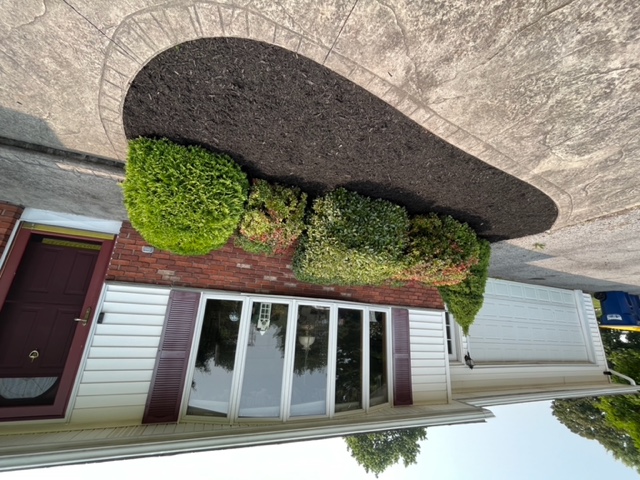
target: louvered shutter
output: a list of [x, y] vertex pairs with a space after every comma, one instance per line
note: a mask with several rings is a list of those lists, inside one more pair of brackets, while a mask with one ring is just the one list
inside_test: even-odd
[[169, 423], [178, 422], [181, 399], [188, 367], [189, 355], [194, 335], [195, 324], [200, 298], [200, 293], [174, 290], [170, 294], [165, 323], [149, 393], [142, 423]]
[[407, 309], [393, 308], [392, 312], [393, 336], [394, 382], [394, 406], [413, 405], [412, 392], [411, 372], [410, 341], [409, 313]]

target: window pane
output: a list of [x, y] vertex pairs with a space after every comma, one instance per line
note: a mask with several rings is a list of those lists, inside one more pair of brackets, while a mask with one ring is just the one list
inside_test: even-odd
[[341, 308], [338, 311], [338, 329], [336, 373], [335, 411], [338, 412], [362, 408], [362, 323], [363, 311]]
[[254, 302], [252, 306], [251, 322], [250, 326], [239, 412], [239, 417], [280, 417], [281, 394], [284, 362], [288, 305], [259, 302]]
[[316, 415], [322, 415], [326, 414], [328, 342], [330, 311], [329, 307], [311, 306], [304, 305], [298, 307], [298, 316], [296, 332], [296, 341], [293, 370], [291, 406], [291, 416]]
[[449, 355], [453, 355], [452, 334], [451, 327], [451, 323], [449, 313], [445, 313], [446, 327], [447, 348], [448, 352]]
[[194, 372], [188, 404], [187, 414], [196, 415], [224, 416], [228, 415], [231, 388], [242, 306], [242, 301], [224, 300], [207, 300], [204, 316], [203, 325], [196, 358], [196, 367]]
[[386, 313], [382, 312], [370, 312], [369, 326], [370, 330], [370, 345], [369, 358], [370, 376], [369, 380], [370, 398], [370, 407], [388, 402], [387, 367], [386, 336]]

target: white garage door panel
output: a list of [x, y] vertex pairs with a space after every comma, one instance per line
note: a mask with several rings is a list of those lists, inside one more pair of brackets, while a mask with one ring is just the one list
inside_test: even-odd
[[588, 362], [588, 353], [573, 292], [558, 289], [528, 285], [519, 285], [512, 282], [490, 279], [488, 283], [483, 306], [470, 330], [470, 345], [473, 358], [479, 362]]

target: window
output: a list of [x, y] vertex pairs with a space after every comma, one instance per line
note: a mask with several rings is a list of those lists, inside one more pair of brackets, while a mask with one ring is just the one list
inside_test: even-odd
[[389, 309], [322, 301], [228, 295], [204, 297], [198, 334], [193, 348], [191, 373], [187, 388], [185, 413], [189, 416], [222, 417], [231, 421], [251, 419], [283, 420], [314, 416], [331, 416], [343, 412], [360, 411], [389, 402]]
[[288, 313], [288, 305], [263, 302], [252, 302], [248, 336], [245, 355], [238, 413], [239, 417], [276, 418], [281, 417], [282, 390], [284, 370], [284, 359]]
[[242, 301], [209, 299], [206, 304], [199, 343], [191, 385], [187, 414], [194, 415], [220, 416], [224, 417], [228, 416], [238, 339], [240, 314], [242, 310]]
[[448, 312], [445, 312], [445, 319], [447, 342], [447, 347], [449, 359], [453, 361], [457, 361], [459, 360], [457, 344], [457, 332], [456, 325], [451, 316]]
[[296, 335], [291, 394], [291, 416], [325, 415], [327, 411], [329, 339], [330, 313], [330, 307], [325, 306], [299, 305], [297, 318]]

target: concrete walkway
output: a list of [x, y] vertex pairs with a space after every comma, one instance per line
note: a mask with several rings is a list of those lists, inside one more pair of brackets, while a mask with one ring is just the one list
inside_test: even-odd
[[[560, 215], [553, 231], [640, 207], [640, 192], [637, 182], [640, 172], [640, 68], [640, 2], [544, 1], [425, 2], [356, 0], [225, 1], [191, 1], [115, 0], [109, 3], [86, 0], [5, 1], [0, 4], [0, 136], [37, 144], [123, 160], [127, 149], [122, 124], [122, 105], [128, 86], [139, 70], [158, 53], [188, 40], [216, 36], [235, 36], [272, 43], [315, 60], [374, 93], [435, 134], [479, 158], [540, 188], [558, 203]], [[620, 243], [612, 249], [624, 253], [623, 266], [638, 263], [639, 251]], [[597, 255], [589, 234], [577, 247], [590, 259]], [[583, 273], [609, 279], [614, 268], [607, 265], [605, 271], [590, 267]], [[629, 222], [621, 242], [638, 237], [638, 223]], [[508, 243], [531, 254], [539, 254], [528, 239], [522, 244]], [[626, 270], [625, 279], [638, 285], [637, 270]], [[554, 257], [554, 241], [543, 252]], [[574, 259], [572, 269], [588, 259]], [[532, 278], [552, 278], [537, 271]]]

